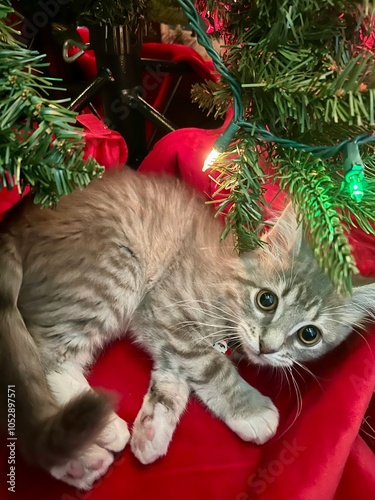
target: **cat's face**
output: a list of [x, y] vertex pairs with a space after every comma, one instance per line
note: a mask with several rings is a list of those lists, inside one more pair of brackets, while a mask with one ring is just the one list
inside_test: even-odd
[[245, 318], [240, 327], [241, 344], [246, 355], [253, 363], [276, 366], [286, 366], [318, 358], [341, 343], [355, 326], [359, 326], [363, 320], [375, 307], [375, 283], [354, 288], [352, 297], [342, 296], [335, 291], [330, 281], [319, 268], [308, 245], [303, 241], [301, 229], [296, 226], [294, 214], [291, 207], [287, 207], [279, 221], [265, 237], [267, 245], [243, 257], [251, 281], [246, 302]]

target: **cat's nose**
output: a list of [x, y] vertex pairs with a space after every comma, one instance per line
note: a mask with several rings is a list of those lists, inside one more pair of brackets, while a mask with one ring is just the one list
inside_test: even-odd
[[263, 340], [259, 340], [259, 348], [260, 354], [269, 354], [274, 353], [278, 350], [273, 348], [272, 348], [266, 344]]

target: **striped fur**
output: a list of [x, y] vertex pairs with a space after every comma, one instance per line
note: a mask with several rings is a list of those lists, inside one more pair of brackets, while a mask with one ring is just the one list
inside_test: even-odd
[[[107, 343], [129, 330], [137, 342], [155, 359], [149, 389], [133, 427], [131, 445], [134, 454], [144, 463], [150, 463], [166, 453], [175, 428], [191, 392], [195, 393], [209, 409], [245, 440], [263, 444], [276, 433], [279, 414], [272, 402], [246, 383], [238, 374], [232, 362], [213, 348], [215, 342], [227, 337], [235, 350], [256, 363], [287, 366], [319, 356], [339, 343], [365, 315], [361, 303], [365, 296], [369, 308], [375, 304], [374, 285], [361, 285], [353, 298], [337, 296], [327, 278], [319, 270], [295, 223], [290, 206], [266, 237], [267, 245], [240, 258], [234, 253], [232, 240], [220, 241], [221, 225], [200, 197], [175, 179], [145, 176], [127, 169], [121, 172], [109, 173], [83, 191], [76, 191], [60, 201], [56, 210], [40, 209], [29, 199], [22, 201], [8, 216], [0, 228], [0, 367], [2, 384], [17, 384], [17, 417], [22, 424], [21, 444], [27, 457], [48, 470], [57, 478], [82, 489], [89, 489], [97, 478], [104, 474], [113, 460], [113, 453], [123, 449], [130, 437], [126, 424], [108, 407], [108, 399], [92, 390], [85, 381], [84, 372]], [[302, 346], [295, 337], [298, 326], [314, 323], [323, 331], [322, 340], [314, 347]], [[280, 301], [275, 312], [267, 314], [256, 306], [256, 294], [263, 289], [272, 290]]]

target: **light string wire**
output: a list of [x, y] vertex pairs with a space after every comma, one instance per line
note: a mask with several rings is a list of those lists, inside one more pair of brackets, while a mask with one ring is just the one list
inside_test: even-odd
[[234, 111], [233, 122], [238, 124], [243, 117], [242, 90], [240, 83], [236, 80], [230, 70], [228, 69], [219, 55], [213, 48], [211, 40], [207, 34], [202, 28], [201, 23], [201, 18], [197, 10], [190, 0], [178, 0], [187, 17], [191, 26], [197, 37], [199, 43], [205, 48], [213, 63], [216, 70], [227, 82], [231, 89], [233, 96], [233, 103]]
[[242, 89], [240, 83], [236, 80], [231, 72], [225, 65], [218, 53], [214, 50], [210, 39], [201, 26], [201, 19], [197, 10], [190, 0], [178, 0], [188, 19], [191, 26], [196, 34], [198, 41], [206, 50], [213, 62], [215, 69], [226, 81], [231, 89], [233, 96], [233, 103], [234, 113], [232, 121], [228, 128], [232, 129], [227, 135], [223, 132], [225, 147], [220, 150], [221, 152], [228, 147], [236, 131], [240, 128], [259, 139], [264, 141], [277, 143], [284, 147], [300, 150], [310, 153], [314, 156], [318, 156], [322, 158], [328, 158], [334, 156], [342, 150], [352, 143], [357, 147], [370, 142], [375, 142], [375, 135], [368, 133], [364, 133], [360, 134], [354, 138], [348, 139], [331, 146], [314, 146], [298, 142], [288, 138], [283, 138], [275, 135], [270, 131], [264, 128], [243, 120]]

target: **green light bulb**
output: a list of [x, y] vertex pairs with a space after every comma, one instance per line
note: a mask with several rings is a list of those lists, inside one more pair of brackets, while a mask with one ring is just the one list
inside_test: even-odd
[[363, 165], [359, 164], [355, 164], [350, 171], [347, 172], [344, 177], [345, 179], [345, 187], [349, 193], [352, 199], [357, 202], [361, 201], [364, 195], [364, 187], [363, 183], [364, 177], [364, 170]]

